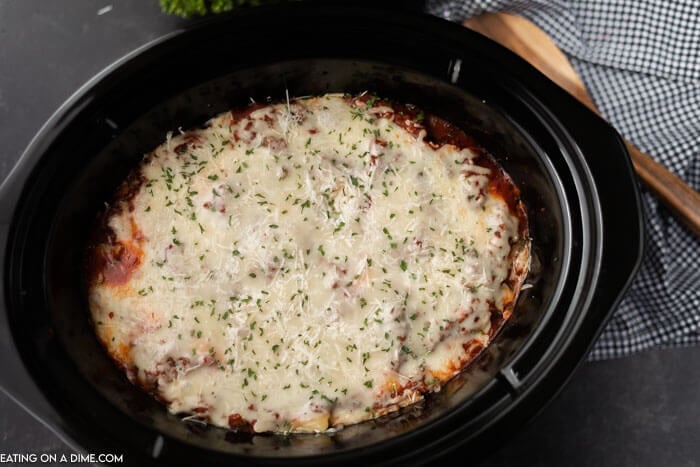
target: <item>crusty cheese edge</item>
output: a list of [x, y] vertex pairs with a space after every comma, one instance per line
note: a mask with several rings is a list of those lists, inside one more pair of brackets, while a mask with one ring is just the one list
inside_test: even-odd
[[[396, 410], [401, 407], [413, 404], [422, 398], [426, 387], [406, 389], [383, 406], [372, 408], [371, 417], [353, 410], [344, 411], [340, 409], [309, 419], [294, 419], [290, 431], [321, 431], [326, 429], [330, 426], [339, 426], [352, 424], [371, 418], [375, 418]], [[503, 317], [507, 319], [512, 311], [529, 268], [530, 254], [530, 239], [525, 237], [518, 243], [513, 245], [510, 254], [511, 267], [509, 273], [509, 282], [514, 284], [512, 301], [504, 307], [502, 311]], [[115, 361], [126, 370], [131, 380], [140, 384], [157, 395], [158, 391], [138, 376], [138, 372], [134, 371], [133, 364], [130, 360], [130, 349], [120, 339], [114, 339], [113, 327], [95, 324], [97, 334]], [[101, 304], [97, 302], [91, 293], [90, 302], [93, 319], [97, 323], [101, 316]], [[124, 213], [129, 210], [129, 200], [122, 200], [119, 208], [111, 212], [112, 217], [118, 212]], [[187, 134], [174, 137], [164, 144], [168, 145], [177, 144], [185, 138]], [[469, 361], [473, 361], [476, 356], [493, 338], [493, 332], [488, 340], [484, 342]], [[118, 287], [123, 289], [121, 293], [129, 287], [128, 281]], [[464, 367], [456, 369], [453, 374], [462, 371]], [[96, 247], [105, 247], [104, 242]], [[440, 386], [435, 384], [430, 390]]]

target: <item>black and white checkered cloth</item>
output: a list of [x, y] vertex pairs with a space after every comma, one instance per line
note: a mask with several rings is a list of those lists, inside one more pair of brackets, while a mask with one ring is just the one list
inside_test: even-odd
[[[505, 11], [519, 15], [533, 22], [546, 32], [565, 53], [580, 76], [601, 113], [624, 137], [673, 171], [695, 189], [700, 191], [700, 0], [692, 0], [427, 0], [427, 12], [456, 22], [484, 12]], [[654, 346], [674, 346], [700, 343], [700, 240], [678, 223], [653, 195], [644, 192], [643, 199], [646, 212], [647, 248], [641, 270], [590, 354], [592, 360], [617, 357]]]

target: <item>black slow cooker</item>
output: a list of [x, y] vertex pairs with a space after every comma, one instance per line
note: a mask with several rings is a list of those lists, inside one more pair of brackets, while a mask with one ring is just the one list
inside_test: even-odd
[[[151, 42], [113, 64], [80, 89], [42, 128], [0, 190], [0, 258], [3, 268], [0, 314], [0, 386], [75, 448], [84, 452], [117, 452], [136, 465], [218, 464], [308, 465], [358, 463], [405, 465], [426, 462], [459, 446], [477, 456], [502, 443], [559, 390], [585, 355], [639, 265], [642, 246], [642, 222], [637, 182], [621, 139], [610, 126], [515, 55], [476, 33], [435, 18], [407, 12], [381, 14], [366, 8], [294, 4], [269, 8], [258, 8], [206, 21]], [[499, 160], [521, 189], [528, 211], [533, 249], [533, 266], [513, 317], [475, 364], [420, 406], [336, 432], [311, 435], [249, 435], [183, 421], [126, 380], [100, 346], [90, 327], [84, 284], [83, 254], [90, 224], [115, 188], [146, 152], [158, 145], [169, 130], [195, 127], [213, 115], [249, 102], [334, 92], [358, 93], [366, 90], [402, 102], [410, 102], [459, 125]]]

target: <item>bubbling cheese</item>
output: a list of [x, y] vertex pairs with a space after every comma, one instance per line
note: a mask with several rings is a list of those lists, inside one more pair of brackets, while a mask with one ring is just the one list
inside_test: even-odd
[[172, 136], [147, 157], [121, 190], [105, 218], [102, 237], [88, 248], [92, 274], [88, 301], [98, 337], [129, 377], [163, 400], [173, 413], [189, 414], [214, 425], [264, 432], [320, 431], [373, 418], [417, 401], [459, 372], [487, 345], [496, 325], [508, 317], [529, 264], [525, 220], [493, 186], [495, 165], [478, 164], [479, 152], [449, 144], [428, 142], [421, 114], [411, 120], [385, 101], [328, 94], [222, 114], [209, 121], [205, 128]]

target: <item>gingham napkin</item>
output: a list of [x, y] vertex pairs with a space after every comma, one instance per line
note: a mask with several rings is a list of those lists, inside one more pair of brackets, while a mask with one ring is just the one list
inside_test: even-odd
[[[533, 22], [546, 32], [565, 53], [580, 76], [602, 115], [627, 139], [670, 169], [696, 190], [700, 190], [700, 0], [577, 0], [427, 0], [426, 8], [429, 13], [457, 22], [484, 12], [505, 11], [519, 15]], [[588, 357], [593, 360], [617, 357], [655, 346], [673, 346], [700, 343], [700, 240], [675, 220], [671, 215], [651, 194], [644, 192], [643, 199], [646, 216], [647, 247], [640, 272]]]

